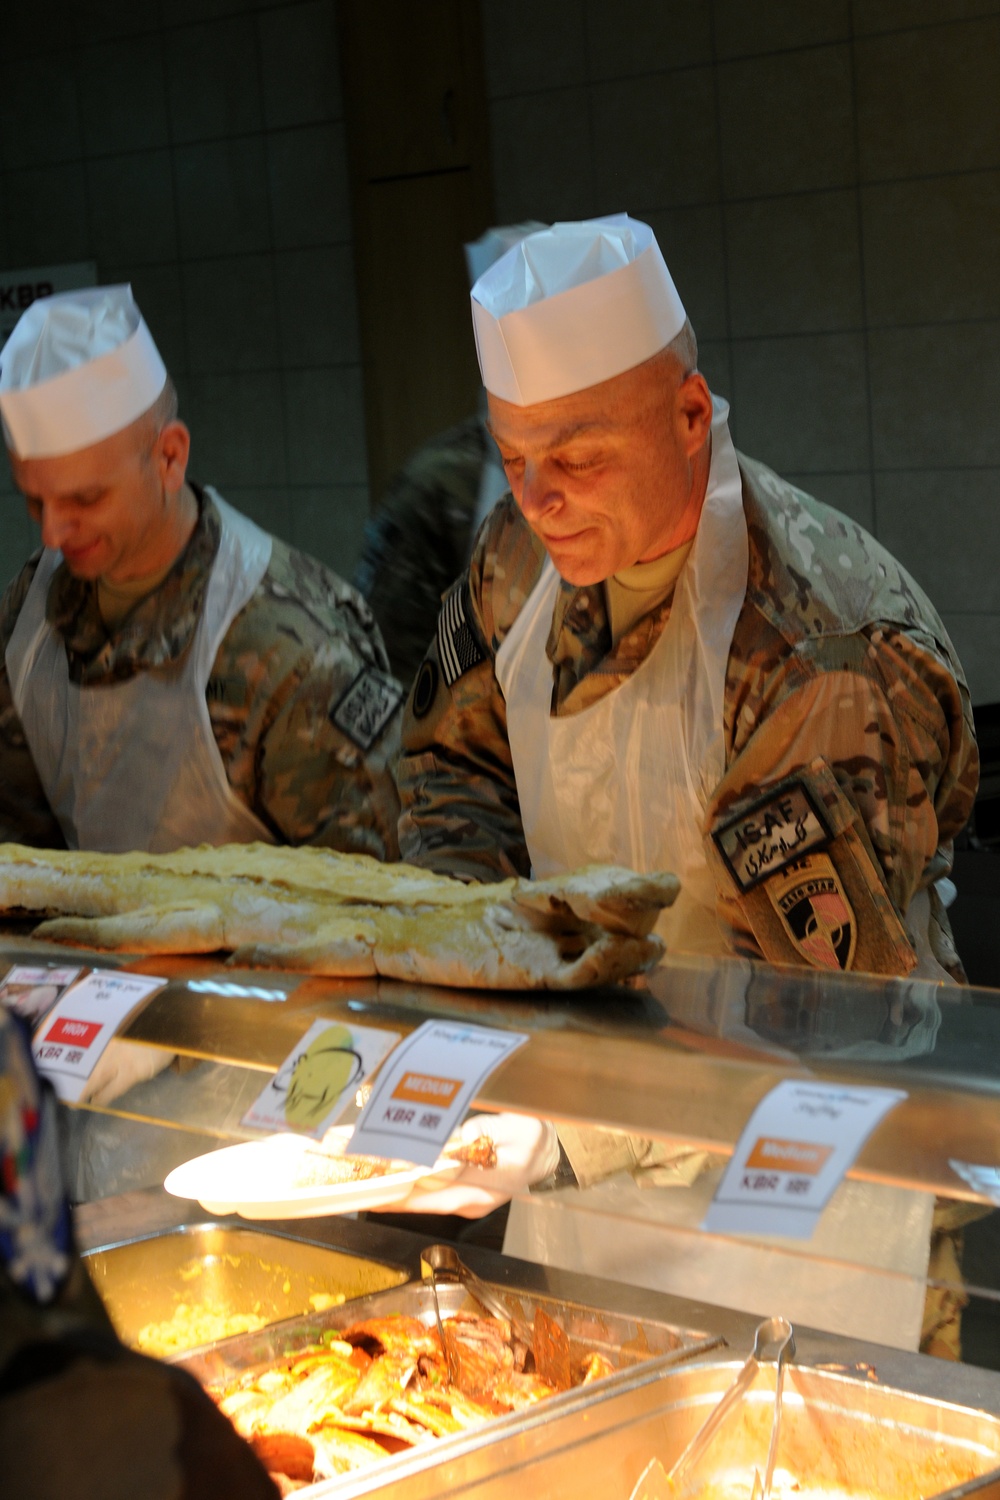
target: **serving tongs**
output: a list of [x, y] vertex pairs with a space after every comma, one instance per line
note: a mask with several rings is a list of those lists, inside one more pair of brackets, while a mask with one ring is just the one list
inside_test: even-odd
[[454, 1351], [447, 1337], [441, 1315], [438, 1288], [445, 1285], [459, 1285], [488, 1313], [508, 1323], [514, 1335], [528, 1347], [532, 1348], [533, 1332], [531, 1326], [520, 1315], [505, 1304], [502, 1299], [467, 1266], [451, 1246], [439, 1244], [426, 1247], [421, 1253], [421, 1278], [431, 1289], [437, 1327], [448, 1364], [449, 1378], [454, 1384], [457, 1377]]
[[710, 1415], [694, 1435], [666, 1475], [668, 1495], [680, 1495], [682, 1482], [705, 1453], [726, 1417], [747, 1392], [755, 1379], [762, 1363], [776, 1363], [774, 1408], [768, 1452], [764, 1476], [755, 1470], [751, 1500], [770, 1500], [780, 1429], [785, 1363], [796, 1354], [792, 1325], [783, 1317], [772, 1317], [760, 1323], [756, 1329], [752, 1351]]

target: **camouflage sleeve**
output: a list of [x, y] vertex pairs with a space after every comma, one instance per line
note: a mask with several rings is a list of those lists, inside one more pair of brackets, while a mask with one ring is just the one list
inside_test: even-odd
[[371, 607], [383, 636], [393, 672], [408, 687], [412, 684], [433, 633], [444, 593], [462, 572], [468, 554], [485, 452], [485, 438], [480, 420], [475, 417], [432, 440], [417, 452], [391, 481], [385, 499], [366, 526], [363, 550], [353, 581]]
[[[908, 917], [915, 895], [951, 869], [952, 840], [971, 812], [979, 773], [969, 699], [964, 684], [933, 642], [889, 627], [873, 627], [854, 636], [823, 639], [778, 663], [761, 696], [747, 694], [735, 706], [735, 750], [709, 810], [707, 848], [718, 886], [720, 921], [734, 951], [772, 961], [904, 975], [916, 966], [922, 941]], [[961, 966], [948, 946], [946, 920], [934, 956], [958, 978]]]
[[14, 706], [5, 660], [6, 650], [37, 565], [39, 553], [31, 559], [7, 588], [0, 603], [0, 841], [11, 841], [37, 847], [64, 848], [65, 842], [61, 828], [48, 802], [36, 770], [17, 711]]
[[270, 569], [250, 605], [234, 621], [216, 659], [208, 690], [210, 718], [231, 785], [283, 843], [317, 844], [388, 860], [398, 857], [396, 828], [399, 804], [393, 776], [404, 692], [390, 673], [381, 637], [367, 606], [352, 588], [317, 562], [276, 542]]
[[496, 651], [540, 572], [540, 552], [509, 499], [497, 506], [480, 531], [468, 571], [446, 597], [436, 631], [410, 693], [403, 724], [402, 753], [397, 774], [401, 802], [400, 845], [402, 858], [438, 871], [470, 879], [492, 880], [530, 872], [507, 733], [506, 705], [495, 674]]

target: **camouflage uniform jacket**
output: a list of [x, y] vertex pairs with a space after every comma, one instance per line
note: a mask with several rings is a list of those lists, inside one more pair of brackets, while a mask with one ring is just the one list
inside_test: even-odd
[[464, 570], [470, 551], [481, 477], [490, 442], [481, 419], [475, 416], [442, 433], [420, 448], [392, 479], [382, 505], [367, 524], [362, 554], [353, 581], [370, 605], [381, 630], [394, 674], [407, 685], [411, 684], [433, 633], [443, 594]]
[[[903, 924], [913, 896], [950, 870], [952, 841], [970, 814], [979, 777], [968, 687], [943, 626], [927, 597], [887, 552], [856, 523], [792, 487], [759, 463], [739, 457], [749, 544], [748, 585], [729, 654], [724, 707], [725, 773], [709, 802], [704, 826], [706, 857], [716, 882], [717, 912], [727, 948], [753, 958], [904, 974], [916, 964], [913, 940]], [[540, 575], [544, 551], [510, 499], [499, 504], [481, 530], [468, 572], [448, 597], [407, 706], [399, 771], [402, 857], [445, 871], [483, 879], [529, 870], [506, 726], [506, 706], [493, 669], [497, 651]], [[669, 615], [669, 598], [635, 624], [613, 648], [603, 585], [578, 588], [561, 585], [546, 649], [553, 666], [553, 713], [572, 716], [613, 690], [641, 665], [658, 639]], [[953, 974], [961, 974], [942, 909], [933, 892], [930, 936], [933, 952]], [[815, 941], [815, 893], [828, 893], [835, 911], [852, 918]]]
[[[388, 661], [370, 611], [352, 588], [318, 562], [274, 538], [269, 566], [253, 597], [233, 621], [216, 656], [206, 693], [213, 732], [230, 786], [281, 842], [319, 844], [383, 858], [396, 858], [397, 799], [391, 772], [398, 745], [402, 690], [388, 672]], [[54, 574], [48, 597], [47, 618], [65, 641], [71, 680], [89, 688], [116, 683], [180, 658], [192, 641], [220, 537], [220, 516], [209, 494], [199, 493], [200, 517], [189, 543], [161, 585], [108, 634], [98, 608], [95, 586], [74, 578], [64, 566]], [[5, 662], [0, 653], [0, 838], [45, 847], [63, 847], [64, 839], [41, 786], [12, 698]], [[0, 652], [4, 654], [41, 553], [27, 563], [0, 601]]]

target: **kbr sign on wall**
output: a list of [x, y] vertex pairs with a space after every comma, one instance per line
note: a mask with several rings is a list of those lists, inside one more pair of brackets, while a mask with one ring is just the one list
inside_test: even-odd
[[5, 343], [21, 315], [37, 298], [85, 286], [97, 285], [97, 270], [95, 261], [80, 262], [0, 272], [0, 348]]

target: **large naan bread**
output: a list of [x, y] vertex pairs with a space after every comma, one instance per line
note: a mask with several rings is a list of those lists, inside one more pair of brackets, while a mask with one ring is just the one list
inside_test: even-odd
[[43, 916], [35, 937], [95, 949], [161, 954], [227, 951], [239, 965], [278, 967], [329, 976], [379, 975], [438, 984], [492, 988], [573, 988], [615, 981], [648, 967], [664, 950], [651, 931], [661, 910], [672, 903], [680, 886], [672, 874], [643, 875], [599, 865], [544, 881], [513, 879], [495, 884], [468, 884], [413, 867], [317, 849], [277, 849], [262, 844], [185, 849], [163, 855], [45, 851], [0, 844], [0, 911]]

